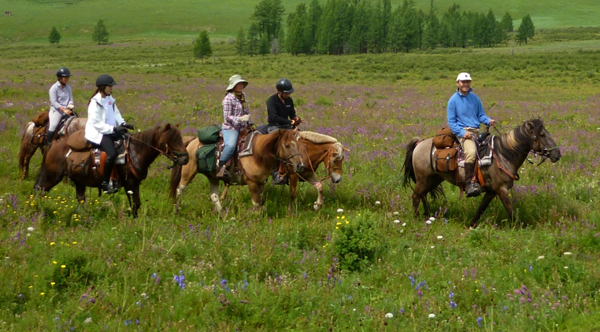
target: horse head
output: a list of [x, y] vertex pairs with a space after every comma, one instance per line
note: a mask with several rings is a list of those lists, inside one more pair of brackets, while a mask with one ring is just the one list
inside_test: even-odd
[[304, 165], [299, 149], [300, 144], [298, 138], [297, 130], [289, 130], [281, 129], [278, 131], [279, 139], [277, 150], [277, 157], [292, 166], [294, 172], [300, 172], [304, 170]]
[[558, 161], [561, 157], [561, 153], [559, 148], [552, 138], [550, 134], [543, 124], [542, 120], [534, 119], [535, 120], [526, 121], [524, 125], [527, 132], [531, 138], [533, 142], [532, 149], [535, 152], [540, 154], [543, 158], [542, 162], [548, 157], [553, 163]]
[[349, 151], [349, 149], [343, 147], [341, 143], [335, 142], [329, 149], [325, 158], [324, 163], [330, 177], [333, 183], [337, 183], [341, 182], [343, 171], [344, 151]]
[[176, 125], [166, 124], [164, 127], [160, 128], [159, 139], [158, 143], [159, 148], [164, 155], [168, 158], [173, 161], [174, 165], [186, 165], [189, 160], [189, 156], [183, 143], [182, 137], [180, 132]]

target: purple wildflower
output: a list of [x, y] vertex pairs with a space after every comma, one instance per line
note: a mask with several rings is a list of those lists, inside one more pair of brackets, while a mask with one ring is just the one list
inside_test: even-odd
[[477, 322], [478, 326], [481, 326], [481, 323], [483, 319], [480, 315], [477, 319]]

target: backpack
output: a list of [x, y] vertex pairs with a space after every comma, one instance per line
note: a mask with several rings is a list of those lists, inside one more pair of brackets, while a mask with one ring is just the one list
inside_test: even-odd
[[208, 173], [213, 172], [216, 168], [216, 144], [208, 144], [201, 147], [196, 151], [197, 167], [197, 173]]
[[456, 140], [454, 135], [449, 127], [444, 127], [438, 131], [433, 139], [433, 145], [438, 149], [443, 149], [448, 147], [452, 147], [455, 141]]

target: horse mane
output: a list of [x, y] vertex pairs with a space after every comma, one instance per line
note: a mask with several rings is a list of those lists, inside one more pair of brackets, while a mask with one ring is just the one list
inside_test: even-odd
[[538, 136], [543, 126], [543, 121], [539, 119], [534, 119], [529, 121], [525, 121], [522, 125], [502, 135], [496, 142], [495, 150], [507, 160], [507, 161], [512, 162], [518, 161], [519, 159], [528, 154], [531, 149], [533, 142], [533, 140], [529, 134], [527, 127], [528, 123], [533, 124], [534, 134]]
[[314, 132], [306, 131], [299, 131], [298, 133], [300, 136], [302, 138], [317, 144], [328, 143], [334, 143], [338, 142], [336, 138], [327, 135]]
[[336, 149], [336, 151], [337, 157], [333, 160], [339, 160], [343, 158], [343, 147], [341, 143], [336, 141], [331, 147], [332, 148]]
[[[256, 149], [252, 149], [255, 151], [254, 156], [258, 167], [263, 167], [269, 164], [277, 155], [278, 149], [278, 145], [277, 143], [279, 140], [290, 141], [294, 140], [294, 136], [296, 132], [291, 130], [279, 130], [266, 135], [260, 135], [264, 137], [264, 139], [262, 143], [264, 151], [260, 153], [257, 153]], [[254, 141], [254, 145], [258, 143], [258, 141]]]

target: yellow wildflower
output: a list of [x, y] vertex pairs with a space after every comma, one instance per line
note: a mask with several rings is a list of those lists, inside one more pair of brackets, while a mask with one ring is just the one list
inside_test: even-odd
[[61, 268], [64, 268], [62, 269], [66, 268], [66, 265], [63, 264], [62, 266], [61, 264]]

